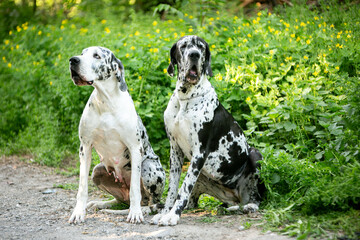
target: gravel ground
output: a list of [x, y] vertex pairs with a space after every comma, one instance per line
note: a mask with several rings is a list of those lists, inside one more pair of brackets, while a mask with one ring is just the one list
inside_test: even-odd
[[[93, 211], [88, 212], [85, 223], [77, 225], [72, 225], [67, 222], [75, 204], [76, 190], [68, 190], [53, 187], [60, 184], [77, 184], [77, 178], [56, 174], [55, 169], [31, 163], [30, 157], [21, 160], [17, 157], [1, 157], [0, 159], [0, 182], [1, 186], [0, 197], [0, 224], [1, 228], [0, 239], [131, 239], [217, 239], [221, 240], [232, 239], [286, 240], [291, 238], [270, 232], [264, 233], [253, 224], [249, 229], [244, 230], [243, 224], [252, 220], [259, 219], [261, 215], [235, 215], [210, 217], [201, 213], [191, 213], [183, 214], [180, 223], [173, 227], [161, 227], [150, 225], [151, 216], [146, 216], [143, 224], [132, 224], [125, 222], [126, 216], [122, 216]], [[101, 199], [102, 193], [98, 190], [92, 190], [89, 194], [89, 200]]]

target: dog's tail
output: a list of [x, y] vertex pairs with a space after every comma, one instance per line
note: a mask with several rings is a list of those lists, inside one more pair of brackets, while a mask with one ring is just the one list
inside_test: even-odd
[[[259, 150], [255, 148], [252, 147], [251, 146], [249, 155], [251, 164], [253, 169], [257, 172], [259, 171], [261, 166], [260, 165], [259, 161], [263, 159], [263, 158]], [[258, 195], [256, 197], [259, 202], [260, 202], [264, 195], [266, 189], [264, 183], [259, 179], [258, 179], [257, 187], [257, 191]], [[259, 174], [258, 177], [258, 178], [260, 178]]]
[[250, 161], [253, 168], [253, 169], [260, 168], [260, 165], [258, 161], [263, 159], [262, 155], [261, 154], [258, 149], [251, 147], [250, 150], [249, 156], [251, 161]]

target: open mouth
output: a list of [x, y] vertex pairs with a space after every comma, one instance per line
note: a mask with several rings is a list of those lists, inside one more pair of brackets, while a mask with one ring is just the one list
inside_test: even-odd
[[188, 72], [186, 76], [186, 80], [191, 83], [196, 83], [198, 79], [199, 74], [198, 73], [196, 65], [193, 65]]
[[71, 77], [75, 85], [81, 86], [84, 85], [92, 85], [93, 83], [93, 81], [86, 81], [83, 77], [79, 75], [77, 71], [73, 70], [70, 66], [71, 76]]

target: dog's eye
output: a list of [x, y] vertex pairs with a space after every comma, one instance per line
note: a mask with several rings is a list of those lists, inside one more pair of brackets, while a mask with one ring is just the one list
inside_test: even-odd
[[94, 58], [99, 59], [100, 59], [100, 57], [96, 52], [93, 56]]

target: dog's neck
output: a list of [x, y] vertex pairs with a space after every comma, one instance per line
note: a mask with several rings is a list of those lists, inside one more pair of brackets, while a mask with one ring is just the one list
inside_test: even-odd
[[[111, 78], [104, 80], [99, 81], [95, 81], [92, 86], [95, 88], [95, 92], [93, 100], [97, 102], [99, 106], [100, 110], [108, 111], [110, 109], [119, 107], [116, 105], [121, 101], [120, 98], [130, 96], [127, 90], [125, 91], [121, 91], [120, 88], [120, 84], [117, 80], [115, 76], [112, 76]], [[108, 107], [104, 107], [105, 104]]]
[[176, 84], [176, 93], [179, 99], [182, 100], [188, 100], [200, 97], [205, 95], [211, 91], [212, 87], [205, 74], [202, 74], [198, 83], [194, 84], [192, 84], [182, 81], [179, 78]]

